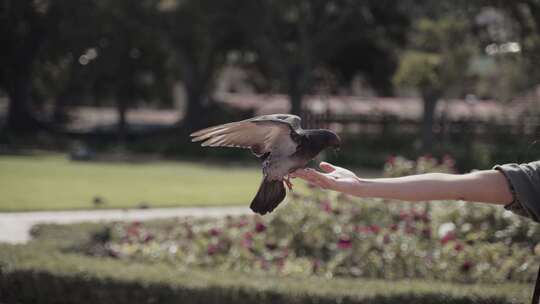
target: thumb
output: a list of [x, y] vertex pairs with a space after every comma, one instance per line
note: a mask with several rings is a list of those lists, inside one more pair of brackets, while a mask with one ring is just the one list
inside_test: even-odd
[[336, 170], [336, 168], [332, 165], [329, 163], [325, 162], [321, 162], [319, 165], [319, 166], [324, 172], [329, 173], [330, 173]]

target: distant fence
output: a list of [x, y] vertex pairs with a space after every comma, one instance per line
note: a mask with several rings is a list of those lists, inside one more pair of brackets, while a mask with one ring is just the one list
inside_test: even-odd
[[[438, 140], [447, 141], [475, 140], [483, 142], [490, 142], [505, 136], [517, 136], [527, 138], [540, 139], [540, 115], [528, 115], [515, 120], [505, 119], [498, 119], [482, 120], [474, 118], [450, 119], [443, 117], [437, 118], [433, 126], [433, 132]], [[421, 128], [421, 120], [402, 118], [395, 115], [381, 114], [335, 114], [330, 112], [319, 114], [307, 112], [302, 114], [304, 128], [330, 128], [349, 136], [364, 135], [381, 136], [385, 135], [418, 134]]]

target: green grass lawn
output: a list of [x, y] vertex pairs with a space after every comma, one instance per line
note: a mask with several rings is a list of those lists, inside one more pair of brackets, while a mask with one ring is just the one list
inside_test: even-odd
[[28, 156], [0, 156], [0, 211], [54, 210], [65, 209], [94, 209], [93, 201], [95, 197], [100, 197], [105, 201], [104, 208], [127, 208], [136, 207], [143, 201], [153, 207], [229, 205], [248, 205], [256, 191], [260, 181], [261, 174], [257, 166], [224, 166], [185, 162], [161, 161], [139, 163], [73, 162], [63, 155]]

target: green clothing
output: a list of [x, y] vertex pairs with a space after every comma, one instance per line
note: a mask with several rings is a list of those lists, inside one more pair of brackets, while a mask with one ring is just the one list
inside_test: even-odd
[[513, 202], [505, 206], [505, 209], [509, 210], [519, 215], [525, 216], [530, 218], [537, 222], [540, 222], [540, 160], [525, 164], [510, 164], [498, 165], [493, 168], [502, 172], [507, 179], [514, 198]]

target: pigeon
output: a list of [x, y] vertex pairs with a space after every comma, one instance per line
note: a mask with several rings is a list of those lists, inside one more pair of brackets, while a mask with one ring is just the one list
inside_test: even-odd
[[210, 127], [191, 133], [192, 142], [202, 142], [202, 147], [234, 147], [248, 149], [262, 161], [263, 178], [257, 193], [250, 205], [251, 210], [262, 215], [271, 212], [284, 200], [286, 193], [284, 182], [291, 191], [292, 186], [288, 175], [298, 169], [306, 167], [309, 162], [328, 146], [339, 150], [341, 143], [340, 137], [332, 131], [324, 129], [301, 129], [301, 118], [295, 115], [285, 114], [273, 114], [260, 116], [240, 121]]

